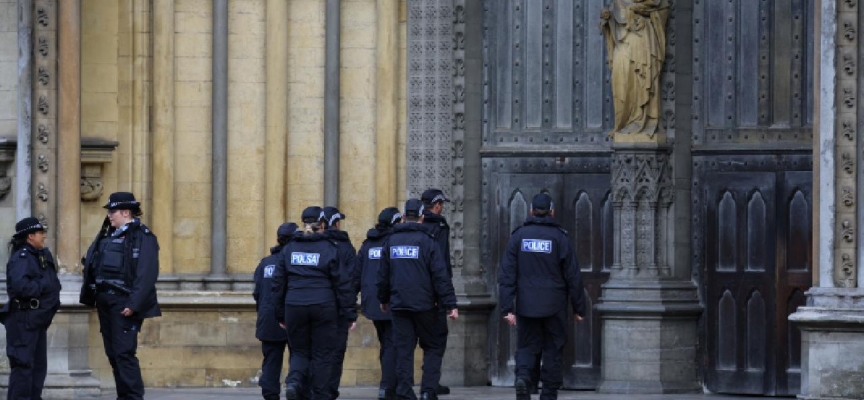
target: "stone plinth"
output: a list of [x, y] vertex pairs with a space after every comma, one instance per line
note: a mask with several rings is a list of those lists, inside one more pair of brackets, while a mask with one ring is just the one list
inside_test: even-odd
[[697, 321], [702, 309], [697, 297], [696, 287], [691, 282], [669, 281], [617, 281], [604, 286], [602, 301], [595, 309], [602, 314], [603, 323], [602, 370], [602, 381], [598, 391], [602, 393], [639, 394], [693, 393], [702, 391], [698, 376], [697, 355], [698, 330]]
[[789, 317], [790, 322], [794, 322], [802, 332], [801, 389], [800, 399], [815, 400], [823, 400], [860, 399], [864, 398], [864, 289], [812, 288], [808, 293], [808, 304]]

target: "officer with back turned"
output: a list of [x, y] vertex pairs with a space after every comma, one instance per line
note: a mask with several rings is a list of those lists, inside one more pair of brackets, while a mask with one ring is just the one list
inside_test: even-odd
[[83, 304], [97, 307], [104, 348], [115, 377], [117, 397], [121, 399], [138, 400], [143, 399], [144, 389], [137, 353], [137, 341], [144, 319], [161, 315], [155, 287], [159, 271], [159, 246], [156, 237], [150, 229], [140, 221], [141, 209], [133, 194], [128, 192], [111, 193], [108, 203], [102, 208], [107, 209], [106, 223], [88, 250], [84, 263], [84, 279], [80, 299]]
[[402, 216], [398, 209], [394, 207], [388, 207], [380, 212], [376, 226], [367, 232], [367, 238], [363, 243], [358, 253], [355, 273], [356, 287], [361, 293], [361, 311], [366, 318], [372, 321], [375, 327], [380, 346], [379, 353], [379, 359], [381, 371], [378, 400], [396, 400], [395, 351], [393, 344], [393, 333], [391, 315], [380, 310], [380, 303], [377, 297], [377, 282], [378, 272], [381, 262], [382, 247], [391, 234], [393, 226], [401, 220]]
[[452, 319], [458, 318], [456, 299], [452, 282], [447, 272], [442, 251], [428, 231], [423, 226], [423, 203], [417, 199], [409, 199], [405, 205], [402, 224], [397, 225], [382, 248], [382, 259], [377, 279], [378, 296], [382, 311], [390, 311], [392, 315], [394, 345], [396, 352], [397, 396], [401, 399], [417, 400], [413, 388], [413, 368], [414, 350], [418, 340], [424, 354], [421, 399], [426, 400], [436, 400], [441, 365], [446, 345], [441, 332], [443, 328], [439, 318], [439, 308], [447, 311]]
[[281, 250], [294, 237], [298, 227], [295, 223], [288, 222], [281, 225], [277, 231], [277, 245], [270, 249], [270, 255], [262, 259], [254, 273], [255, 286], [253, 296], [256, 302], [257, 319], [256, 328], [256, 338], [261, 341], [263, 357], [262, 366], [262, 375], [259, 381], [259, 385], [262, 389], [262, 395], [265, 400], [280, 400], [280, 378], [283, 364], [284, 354], [288, 339], [286, 331], [279, 325], [275, 317], [272, 302], [270, 302], [272, 277], [279, 260]]
[[[356, 255], [356, 251], [347, 232], [341, 230], [341, 221], [347, 218], [335, 207], [329, 206], [323, 208], [323, 215], [326, 225], [325, 234], [337, 244], [339, 258], [339, 269], [342, 279], [352, 280]], [[332, 363], [333, 369], [331, 373], [328, 385], [331, 399], [337, 399], [339, 395], [339, 386], [343, 370], [344, 357], [347, 350], [347, 343], [349, 332], [355, 326], [356, 318], [356, 309], [352, 315], [354, 319], [350, 319], [341, 312], [337, 323], [336, 346]]]
[[499, 271], [499, 304], [508, 324], [517, 326], [516, 379], [516, 400], [530, 400], [530, 393], [537, 357], [542, 354], [542, 367], [540, 378], [543, 382], [540, 400], [557, 400], [557, 392], [563, 383], [562, 362], [562, 351], [567, 340], [568, 312], [568, 296], [576, 321], [581, 321], [584, 314], [583, 287], [578, 263], [567, 233], [554, 219], [554, 208], [550, 195], [541, 192], [532, 199], [530, 215], [522, 226], [514, 230], [508, 242]]

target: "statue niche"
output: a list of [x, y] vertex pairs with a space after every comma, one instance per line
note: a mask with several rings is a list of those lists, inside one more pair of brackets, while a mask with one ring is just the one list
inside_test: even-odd
[[651, 138], [660, 131], [661, 105], [660, 76], [666, 53], [665, 25], [669, 14], [668, 0], [612, 0], [611, 4], [601, 12], [601, 31], [605, 38], [608, 52], [607, 64], [611, 71], [611, 78], [615, 120], [610, 136], [643, 134]]

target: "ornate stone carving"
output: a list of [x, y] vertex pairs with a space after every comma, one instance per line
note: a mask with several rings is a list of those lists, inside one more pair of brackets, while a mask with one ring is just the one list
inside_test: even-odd
[[44, 86], [47, 86], [49, 82], [49, 76], [47, 71], [44, 67], [40, 66], [39, 65], [37, 74], [38, 78], [37, 78], [40, 83]]
[[37, 7], [37, 23], [43, 26], [43, 27], [47, 27], [49, 24], [49, 17], [47, 12], [45, 8], [43, 7]]
[[846, 5], [851, 9], [851, 8], [855, 8], [857, 4], [857, 0], [845, 0]]
[[854, 206], [854, 192], [852, 187], [848, 186], [844, 186], [842, 189], [842, 200], [843, 204], [847, 207], [851, 207]]
[[852, 121], [846, 120], [845, 119], [842, 123], [842, 129], [843, 135], [847, 140], [852, 141], [855, 137], [855, 127]]
[[47, 116], [50, 111], [48, 102], [46, 96], [42, 95], [38, 97], [38, 110], [43, 116]]
[[671, 165], [668, 154], [654, 151], [616, 151], [612, 158], [612, 190], [616, 221], [615, 225], [617, 241], [615, 259], [612, 272], [614, 276], [625, 278], [653, 278], [670, 275], [670, 271], [666, 261], [666, 247], [658, 244], [665, 236], [665, 226], [668, 210], [672, 203], [672, 177]]
[[843, 34], [846, 39], [850, 41], [854, 41], [857, 35], [857, 31], [854, 22], [850, 21], [844, 21], [843, 26]]
[[847, 87], [843, 87], [843, 103], [846, 107], [851, 109], [855, 107], [856, 99], [854, 89]]
[[48, 190], [45, 184], [41, 182], [39, 182], [37, 188], [37, 197], [43, 202], [47, 202], [49, 198], [48, 194]]
[[49, 168], [49, 166], [48, 157], [43, 154], [39, 154], [37, 158], [38, 158], [38, 168], [41, 172], [46, 173], [48, 172]]
[[856, 70], [855, 57], [851, 54], [845, 53], [842, 58], [844, 60], [842, 61], [843, 69], [846, 74], [850, 76], [854, 75]]
[[42, 124], [41, 123], [38, 127], [38, 141], [44, 144], [47, 144], [49, 140], [50, 130], [46, 125]]
[[40, 54], [44, 57], [47, 57], [49, 53], [48, 48], [48, 39], [44, 37], [39, 37], [38, 40], [38, 45], [37, 49], [39, 53]]
[[847, 152], [843, 152], [841, 158], [841, 164], [843, 169], [846, 173], [850, 175], [854, 173], [855, 167], [855, 159], [853, 155]]
[[854, 239], [854, 229], [850, 221], [844, 220], [842, 223], [842, 236], [844, 240], [848, 243], [853, 243]]
[[835, 286], [845, 288], [850, 288], [855, 287], [856, 273], [854, 262], [851, 255], [847, 253], [843, 253], [841, 257], [841, 262], [839, 270], [837, 274], [835, 274], [834, 279]]
[[[650, 3], [631, 0], [613, 0], [609, 6], [601, 12], [601, 27], [607, 46], [608, 64], [611, 70], [615, 120], [613, 129], [610, 135], [623, 134], [643, 134], [651, 138], [659, 132], [661, 115], [660, 92], [660, 77], [666, 54], [666, 23], [669, 13], [669, 5], [667, 0], [661, 0]], [[636, 48], [643, 49], [637, 52], [629, 50]]]
[[81, 199], [84, 201], [94, 201], [99, 199], [103, 192], [103, 184], [101, 179], [87, 178], [81, 178]]

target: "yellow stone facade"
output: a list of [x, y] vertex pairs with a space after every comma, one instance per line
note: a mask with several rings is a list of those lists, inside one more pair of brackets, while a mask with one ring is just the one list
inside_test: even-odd
[[[161, 274], [203, 276], [210, 272], [211, 186], [212, 0], [82, 0], [81, 78], [82, 134], [119, 142], [113, 161], [103, 167], [104, 195], [98, 202], [82, 203], [82, 252], [100, 226], [105, 212], [100, 208], [111, 191], [132, 190], [144, 203], [144, 221], [153, 227], [163, 248]], [[284, 220], [296, 220], [304, 207], [323, 202], [325, 0], [230, 0], [229, 4], [227, 269], [230, 274], [250, 274], [275, 240], [275, 229]], [[378, 193], [395, 193], [394, 200], [405, 201], [406, 95], [405, 0], [343, 0], [341, 12], [340, 210], [348, 216], [343, 225], [358, 248], [383, 204], [397, 206], [396, 201], [378, 197]], [[182, 301], [163, 305], [164, 316], [144, 323], [139, 354], [147, 386], [220, 386], [235, 383], [254, 387], [260, 368], [261, 350], [254, 336], [255, 314], [250, 292], [224, 294], [236, 300], [230, 306], [201, 308]], [[350, 335], [343, 384], [377, 384], [377, 341], [372, 324], [362, 318], [358, 330]], [[90, 318], [90, 363], [105, 387], [113, 384], [94, 312]], [[379, 53], [379, 32], [380, 6], [395, 8], [395, 53]], [[397, 72], [396, 87], [378, 85], [379, 69]], [[0, 111], [0, 123], [13, 133], [15, 115]], [[395, 167], [384, 175], [375, 170], [382, 161]], [[392, 143], [377, 143], [382, 133], [396, 136]], [[378, 115], [396, 115], [395, 123], [379, 120]], [[0, 82], [0, 101], [6, 101], [4, 86]], [[0, 56], [0, 68], [7, 68], [6, 60]], [[163, 178], [173, 176], [173, 186]], [[392, 99], [378, 98], [381, 92]]]

